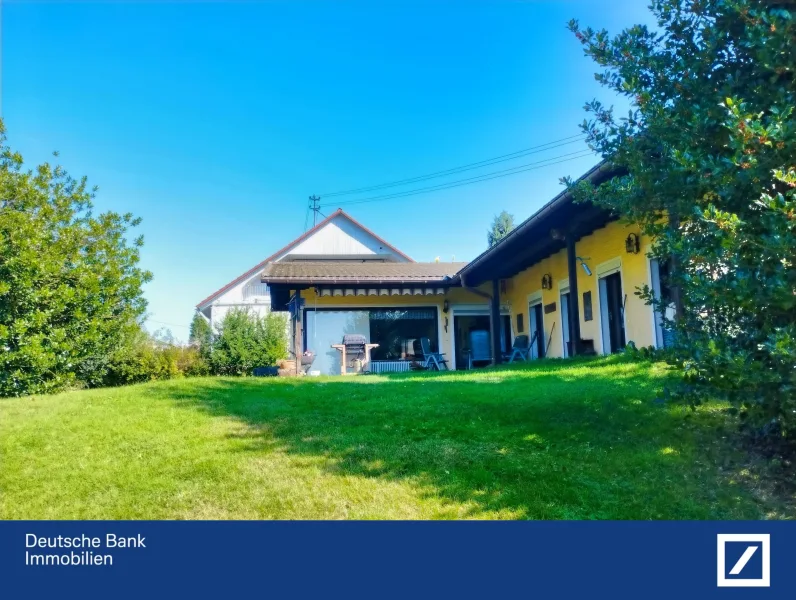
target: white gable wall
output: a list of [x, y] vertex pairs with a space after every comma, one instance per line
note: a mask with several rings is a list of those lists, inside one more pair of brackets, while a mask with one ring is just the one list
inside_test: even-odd
[[210, 306], [210, 323], [212, 328], [221, 322], [228, 311], [236, 307], [246, 308], [259, 316], [264, 316], [268, 313], [270, 305], [270, 296], [266, 285], [260, 282], [261, 269], [257, 269], [254, 274], [235, 285], [213, 301]]
[[362, 229], [341, 214], [332, 219], [312, 235], [287, 251], [275, 260], [279, 261], [291, 254], [304, 255], [320, 255], [335, 256], [358, 255], [387, 255], [400, 262], [408, 262], [407, 259], [379, 241], [376, 237]]
[[[310, 236], [297, 244], [288, 248], [284, 253], [273, 259], [278, 262], [291, 255], [319, 255], [343, 257], [353, 255], [381, 255], [388, 256], [392, 261], [408, 262], [407, 258], [398, 253], [344, 216], [338, 214]], [[270, 305], [270, 296], [266, 285], [260, 282], [261, 268], [257, 268], [245, 278], [209, 303], [209, 308], [202, 307], [204, 314], [209, 316], [211, 327], [217, 326], [229, 310], [235, 307], [245, 307], [262, 317], [268, 313]]]

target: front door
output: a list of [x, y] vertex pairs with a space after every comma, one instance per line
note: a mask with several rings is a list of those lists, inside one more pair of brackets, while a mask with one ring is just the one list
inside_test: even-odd
[[530, 357], [535, 359], [544, 357], [544, 338], [543, 315], [543, 308], [541, 303], [529, 306], [529, 329], [530, 341]]
[[621, 351], [626, 346], [624, 320], [624, 299], [622, 294], [621, 273], [617, 272], [599, 279], [600, 294], [600, 304], [602, 327], [602, 333], [604, 353], [612, 353]]

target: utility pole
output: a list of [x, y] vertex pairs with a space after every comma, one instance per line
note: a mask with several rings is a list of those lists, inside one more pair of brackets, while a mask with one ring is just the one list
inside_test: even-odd
[[320, 207], [319, 203], [321, 199], [320, 197], [314, 195], [309, 197], [310, 203], [309, 207], [313, 212], [313, 228], [317, 223], [317, 217], [320, 211]]

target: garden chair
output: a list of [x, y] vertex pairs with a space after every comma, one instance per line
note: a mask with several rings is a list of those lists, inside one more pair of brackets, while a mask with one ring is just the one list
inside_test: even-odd
[[444, 357], [444, 353], [436, 353], [431, 351], [430, 341], [428, 337], [419, 338], [419, 358], [423, 368], [430, 369], [434, 367], [439, 371], [444, 370], [448, 370], [447, 361]]
[[510, 353], [504, 354], [503, 358], [509, 363], [512, 363], [515, 358], [526, 361], [529, 359], [530, 343], [528, 335], [516, 335]]

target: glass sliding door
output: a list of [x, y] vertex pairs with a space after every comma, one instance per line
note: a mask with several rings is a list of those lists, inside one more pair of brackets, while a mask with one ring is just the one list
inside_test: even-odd
[[316, 356], [312, 369], [317, 370], [324, 375], [340, 375], [342, 354], [338, 350], [331, 347], [332, 344], [341, 344], [344, 334], [360, 334], [366, 337], [367, 342], [370, 342], [370, 327], [368, 311], [306, 310], [305, 315], [305, 349], [314, 351]]
[[439, 343], [436, 306], [423, 308], [370, 308], [354, 310], [312, 309], [305, 309], [304, 348], [315, 352], [316, 358], [312, 368], [326, 375], [340, 374], [341, 360], [341, 353], [330, 346], [342, 343], [343, 336], [347, 334], [359, 334], [365, 336], [367, 343], [379, 344], [378, 348], [371, 349], [371, 360], [400, 360], [413, 358], [416, 341], [424, 337], [429, 339], [432, 351], [438, 351]]
[[370, 311], [370, 337], [373, 343], [378, 343], [379, 347], [372, 350], [371, 356], [372, 360], [395, 360], [406, 359], [414, 354], [415, 341], [424, 337], [429, 338], [432, 351], [438, 351], [438, 343], [436, 309], [386, 309]]

